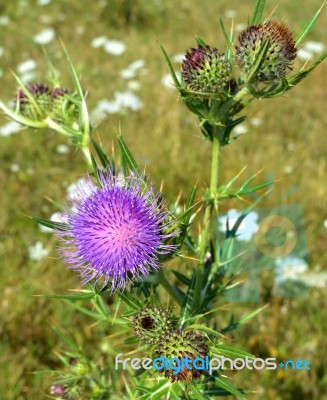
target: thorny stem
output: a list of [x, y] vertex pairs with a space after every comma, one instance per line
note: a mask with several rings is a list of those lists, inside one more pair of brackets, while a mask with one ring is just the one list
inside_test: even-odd
[[202, 301], [201, 297], [203, 278], [204, 268], [207, 248], [210, 236], [211, 217], [214, 206], [218, 209], [218, 204], [215, 200], [217, 192], [218, 183], [219, 165], [219, 152], [220, 148], [219, 137], [219, 127], [215, 127], [213, 136], [212, 159], [211, 166], [210, 191], [210, 200], [206, 203], [204, 216], [203, 223], [203, 230], [201, 234], [201, 238], [199, 248], [199, 263], [197, 267], [195, 284], [193, 304], [194, 308], [200, 306]]

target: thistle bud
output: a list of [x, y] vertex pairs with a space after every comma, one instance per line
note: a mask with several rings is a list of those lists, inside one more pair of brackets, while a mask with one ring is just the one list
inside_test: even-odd
[[67, 398], [69, 391], [66, 385], [58, 384], [56, 385], [51, 386], [50, 390], [50, 394], [58, 396], [60, 396], [60, 399], [67, 399]]
[[134, 317], [133, 322], [135, 334], [142, 342], [149, 344], [153, 344], [158, 342], [162, 336], [165, 336], [173, 326], [173, 320], [170, 315], [168, 311], [152, 306], [148, 306], [142, 309], [141, 309], [139, 313]]
[[52, 102], [48, 86], [42, 83], [31, 83], [26, 86], [27, 91], [29, 92], [33, 100], [28, 96], [26, 92], [21, 89], [18, 90], [15, 97], [16, 106], [18, 107], [18, 111], [23, 115], [33, 120], [39, 120], [47, 116], [51, 108]]
[[207, 45], [206, 47], [198, 46], [198, 49], [193, 48], [188, 51], [182, 64], [182, 75], [186, 85], [189, 90], [205, 97], [220, 97], [221, 92], [229, 92], [229, 83], [231, 79], [232, 69], [229, 61], [225, 59], [224, 54], [220, 54], [217, 48], [213, 48]]
[[[178, 329], [170, 331], [164, 338], [163, 336], [156, 347], [154, 353], [154, 357], [157, 358], [164, 357], [169, 360], [173, 359], [178, 359], [180, 362], [179, 368], [182, 366], [182, 359], [192, 360], [192, 365], [189, 364], [190, 368], [182, 368], [174, 374], [173, 368], [165, 370], [165, 376], [173, 382], [176, 381], [190, 381], [200, 376], [201, 372], [199, 369], [194, 369], [193, 362], [196, 358], [205, 358], [208, 351], [208, 347], [206, 344], [206, 338], [197, 332], [192, 330], [184, 330]], [[172, 362], [177, 368], [177, 360]]]
[[260, 82], [271, 82], [281, 80], [286, 76], [287, 70], [291, 70], [291, 63], [296, 57], [297, 50], [295, 44], [292, 33], [285, 24], [275, 21], [268, 21], [264, 23], [252, 26], [242, 32], [239, 37], [239, 44], [236, 48], [236, 59], [245, 77], [250, 73], [258, 53], [266, 40], [269, 40], [269, 46], [268, 51], [261, 65], [260, 69], [256, 72], [255, 79]]
[[71, 97], [72, 95], [69, 89], [60, 87], [56, 87], [51, 91], [52, 109], [51, 116], [54, 120], [62, 122], [71, 122], [75, 120], [78, 114], [78, 110], [76, 104], [72, 102]]

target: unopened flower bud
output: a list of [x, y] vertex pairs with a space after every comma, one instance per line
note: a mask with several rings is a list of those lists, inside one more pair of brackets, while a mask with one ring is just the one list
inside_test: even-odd
[[219, 97], [220, 94], [229, 90], [229, 83], [231, 80], [232, 69], [229, 61], [225, 59], [224, 54], [219, 53], [218, 49], [207, 45], [206, 47], [198, 46], [198, 48], [193, 48], [188, 51], [182, 64], [182, 75], [188, 90], [196, 92], [196, 94], [205, 96], [206, 97]]
[[161, 308], [156, 307], [152, 306], [147, 306], [140, 310], [139, 313], [134, 316], [133, 322], [135, 334], [142, 342], [149, 344], [153, 344], [158, 342], [162, 336], [165, 336], [173, 326], [173, 321], [171, 317], [169, 312]]
[[[164, 357], [169, 360], [174, 359], [180, 360], [180, 367], [182, 358], [184, 359], [188, 358], [192, 363], [189, 368], [182, 368], [174, 374], [174, 370], [172, 368], [165, 370], [165, 376], [173, 382], [176, 381], [190, 381], [200, 376], [202, 371], [193, 367], [193, 361], [197, 358], [205, 358], [208, 352], [208, 347], [206, 344], [206, 338], [198, 332], [191, 330], [184, 330], [178, 329], [170, 331], [167, 335], [163, 336], [161, 340], [156, 347], [154, 353], [154, 357], [157, 358]], [[174, 362], [177, 367], [177, 360]]]
[[287, 70], [291, 70], [291, 62], [295, 59], [297, 51], [293, 36], [291, 32], [285, 24], [275, 21], [267, 21], [267, 22], [249, 27], [240, 34], [239, 39], [239, 44], [236, 48], [236, 59], [245, 77], [250, 73], [257, 56], [265, 41], [269, 39], [269, 46], [268, 51], [260, 67], [253, 78], [259, 82], [271, 82], [281, 80], [286, 76]]
[[30, 99], [25, 91], [21, 89], [18, 90], [16, 94], [15, 101], [18, 106], [18, 109], [21, 114], [33, 120], [39, 120], [47, 116], [51, 108], [52, 103], [50, 94], [48, 86], [42, 83], [31, 83], [26, 86], [27, 91], [29, 92], [32, 97], [34, 101]]

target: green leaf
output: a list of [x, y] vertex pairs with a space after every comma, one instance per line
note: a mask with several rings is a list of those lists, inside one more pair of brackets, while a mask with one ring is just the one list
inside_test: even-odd
[[73, 64], [68, 52], [63, 42], [60, 40], [64, 53], [66, 57], [67, 61], [71, 74], [75, 89], [77, 92], [79, 96], [81, 104], [80, 121], [83, 133], [85, 135], [89, 136], [90, 134], [90, 123], [88, 111], [86, 103], [85, 98], [80, 82]]
[[188, 286], [189, 286], [189, 285], [191, 281], [189, 278], [188, 278], [183, 274], [175, 270], [172, 270], [172, 271], [177, 278], [184, 284]]
[[66, 231], [68, 228], [69, 227], [65, 224], [48, 220], [41, 218], [35, 217], [31, 217], [31, 219], [42, 225], [52, 229], [55, 229], [61, 231]]
[[255, 6], [252, 16], [250, 20], [250, 25], [256, 25], [260, 23], [265, 8], [266, 0], [257, 0]]
[[252, 319], [257, 315], [263, 311], [268, 305], [264, 305], [266, 306], [261, 307], [249, 314], [241, 318], [238, 322], [238, 324], [242, 325], [248, 322]]
[[192, 390], [192, 399], [201, 400], [210, 400], [210, 397], [209, 397], [200, 390], [197, 386], [193, 385]]
[[73, 301], [82, 300], [89, 300], [95, 297], [96, 295], [95, 293], [91, 292], [87, 292], [85, 293], [81, 293], [77, 295], [61, 295], [47, 294], [41, 295], [48, 298], [58, 299], [61, 299]]
[[188, 329], [193, 329], [201, 331], [213, 336], [217, 337], [218, 336], [223, 337], [225, 336], [215, 330], [210, 328], [203, 325], [197, 324], [193, 324], [188, 326]]
[[131, 308], [136, 311], [138, 311], [141, 307], [142, 309], [142, 304], [140, 303], [138, 299], [135, 298], [135, 296], [127, 291], [120, 293], [119, 294], [119, 298]]
[[196, 34], [195, 39], [199, 46], [204, 47], [204, 49], [207, 45], [207, 43], [199, 36], [197, 35]]
[[323, 8], [326, 2], [325, 0], [324, 2], [321, 7], [320, 7], [316, 13], [308, 23], [300, 34], [296, 40], [296, 47], [298, 47], [303, 41], [310, 32], [311, 31], [320, 15]]
[[[229, 346], [222, 344], [216, 344], [215, 346], [211, 348], [213, 353], [213, 354], [217, 355], [224, 355], [228, 357], [237, 358], [244, 358], [248, 357], [249, 359], [254, 360], [256, 357], [249, 353], [245, 351]], [[217, 354], [216, 353], [213, 349], [217, 350]]]
[[260, 48], [255, 58], [254, 62], [250, 71], [247, 77], [247, 80], [249, 84], [253, 78], [254, 79], [256, 74], [260, 69], [262, 65], [265, 60], [270, 47], [270, 43], [269, 39], [266, 39]]
[[43, 121], [35, 121], [25, 117], [19, 114], [20, 115], [17, 114], [3, 103], [0, 100], [0, 109], [8, 116], [12, 119], [21, 124], [28, 127], [35, 128], [45, 128], [47, 127], [47, 123]]
[[139, 168], [132, 154], [128, 148], [126, 144], [121, 135], [119, 135], [118, 138], [118, 142], [121, 154], [121, 161], [124, 170], [126, 174], [128, 170], [135, 171], [139, 171]]
[[101, 163], [104, 168], [106, 169], [108, 166], [111, 167], [111, 163], [110, 163], [109, 159], [100, 145], [92, 138], [91, 141], [93, 145]]
[[[235, 53], [235, 48], [233, 45], [233, 43], [230, 36], [228, 35], [226, 30], [221, 16], [220, 17], [220, 24], [225, 40], [227, 44], [227, 50], [225, 54], [226, 54], [226, 59], [230, 59], [231, 58], [230, 55], [234, 55]], [[232, 36], [232, 33], [231, 34]]]
[[174, 84], [179, 91], [182, 88], [180, 83], [177, 77], [173, 67], [167, 54], [164, 48], [160, 45], [160, 48], [163, 54], [168, 66], [169, 71], [172, 77]]
[[76, 352], [80, 354], [81, 354], [81, 350], [75, 343], [75, 342], [66, 335], [63, 332], [58, 329], [54, 328], [55, 333], [70, 347]]
[[202, 393], [211, 397], [216, 396], [220, 397], [224, 397], [230, 395], [230, 392], [223, 389], [211, 388], [213, 389], [204, 390]]
[[227, 381], [224, 379], [220, 377], [215, 377], [215, 382], [217, 385], [217, 386], [222, 388], [234, 395], [238, 397], [244, 397], [244, 394], [233, 386]]
[[124, 344], [129, 345], [131, 344], [135, 344], [139, 342], [139, 339], [136, 337], [131, 337], [129, 338], [124, 340]]
[[55, 87], [59, 87], [61, 86], [58, 74], [50, 58], [48, 53], [45, 51], [44, 50], [46, 60], [47, 62], [50, 73], [50, 79], [54, 86]]

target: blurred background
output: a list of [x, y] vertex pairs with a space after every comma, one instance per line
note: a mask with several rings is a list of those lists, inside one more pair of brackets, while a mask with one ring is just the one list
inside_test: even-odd
[[[121, 132], [140, 165], [144, 165], [157, 188], [164, 182], [164, 195], [172, 204], [179, 194], [185, 199], [194, 183], [198, 180], [200, 192], [208, 182], [210, 159], [210, 144], [204, 141], [197, 126], [196, 118], [186, 111], [171, 83], [158, 44], [163, 45], [171, 58], [178, 73], [183, 53], [195, 44], [194, 35], [200, 35], [211, 45], [223, 48], [224, 42], [219, 26], [219, 15], [229, 28], [233, 20], [236, 33], [245, 28], [255, 1], [219, 0], [190, 1], [164, 0], [101, 0], [72, 2], [67, 0], [0, 0], [0, 98], [6, 103], [13, 99], [17, 86], [11, 71], [19, 75], [24, 82], [49, 82], [47, 66], [43, 51], [44, 46], [61, 75], [64, 86], [72, 87], [67, 67], [57, 36], [65, 43], [88, 95], [87, 100], [93, 124], [97, 126], [95, 134], [110, 154], [117, 133]], [[301, 84], [282, 98], [255, 102], [251, 106], [249, 119], [239, 128], [239, 139], [223, 150], [220, 181], [227, 182], [246, 165], [245, 178], [263, 169], [262, 176], [279, 179], [263, 205], [270, 207], [281, 204], [302, 204], [308, 247], [307, 268], [302, 277], [307, 289], [302, 295], [293, 298], [273, 295], [269, 273], [261, 276], [260, 296], [256, 303], [230, 301], [221, 314], [232, 308], [237, 316], [268, 303], [269, 307], [248, 324], [233, 334], [231, 340], [235, 345], [261, 357], [275, 357], [281, 359], [308, 359], [311, 364], [311, 371], [233, 371], [233, 382], [237, 387], [255, 388], [248, 398], [281, 400], [302, 399], [326, 399], [326, 306], [327, 220], [326, 111], [327, 63], [323, 63]], [[59, 328], [77, 341], [82, 341], [86, 352], [95, 355], [100, 351], [97, 334], [91, 327], [92, 322], [78, 315], [61, 301], [37, 296], [46, 293], [66, 293], [68, 289], [80, 289], [79, 278], [65, 267], [57, 257], [55, 239], [26, 217], [31, 215], [48, 218], [58, 210], [54, 202], [63, 202], [72, 186], [85, 172], [85, 165], [81, 155], [58, 134], [48, 131], [21, 130], [1, 114], [0, 118], [1, 200], [0, 235], [1, 276], [0, 283], [0, 399], [46, 399], [51, 380], [48, 375], [35, 372], [61, 368], [57, 354], [64, 346], [55, 330]], [[274, 11], [274, 18], [287, 22], [297, 34], [321, 5], [321, 0], [300, 3], [296, 0], [268, 1], [264, 18]], [[314, 59], [326, 48], [327, 9], [321, 17], [301, 49], [293, 69], [298, 70], [309, 58]], [[242, 209], [244, 205], [231, 200], [222, 204], [222, 212], [231, 208]]]

